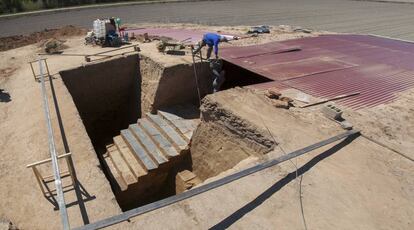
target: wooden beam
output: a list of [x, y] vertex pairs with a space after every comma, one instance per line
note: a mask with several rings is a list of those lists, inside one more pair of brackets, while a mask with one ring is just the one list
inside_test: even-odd
[[[28, 168], [42, 164], [47, 163], [52, 161], [52, 159], [50, 158], [36, 162], [33, 163], [26, 166]], [[62, 157], [67, 157], [71, 155], [71, 153], [65, 153], [67, 154], [63, 154], [59, 156], [57, 156], [57, 159], [64, 158]]]

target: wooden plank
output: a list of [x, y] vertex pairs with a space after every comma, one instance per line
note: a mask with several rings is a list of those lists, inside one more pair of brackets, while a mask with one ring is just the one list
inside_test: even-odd
[[153, 159], [155, 161], [160, 165], [168, 161], [161, 151], [157, 147], [152, 141], [150, 137], [136, 124], [134, 124], [129, 126], [129, 128], [138, 141], [142, 144], [147, 151], [147, 152]]
[[168, 139], [169, 139], [181, 150], [186, 148], [188, 144], [188, 142], [181, 137], [177, 132], [177, 131], [158, 115], [147, 114], [150, 120], [154, 123], [156, 127], [159, 127], [160, 131], [162, 131]]
[[118, 150], [121, 154], [125, 161], [128, 165], [130, 169], [134, 174], [137, 178], [138, 178], [147, 174], [147, 172], [137, 159], [135, 157], [133, 153], [132, 153], [127, 145], [121, 136], [120, 135], [113, 138], [115, 146], [116, 146]]
[[[45, 183], [50, 183], [55, 181], [54, 179], [54, 175], [50, 175], [43, 177], [44, 184]], [[70, 172], [68, 171], [63, 171], [65, 172], [60, 172], [61, 178], [62, 179], [66, 177], [70, 176]]]
[[[26, 166], [27, 168], [35, 166], [46, 163], [50, 162], [53, 160], [50, 158], [43, 160], [30, 164]], [[61, 159], [61, 158], [70, 156], [72, 154], [70, 153], [67, 153], [63, 154], [59, 156], [57, 156], [57, 159]]]
[[36, 182], [37, 181], [40, 188], [44, 196], [46, 196], [46, 194], [45, 190], [43, 186], [43, 184], [41, 180], [41, 175], [36, 166], [32, 167], [32, 169], [36, 178]]
[[152, 161], [152, 160], [145, 150], [138, 142], [133, 135], [130, 130], [126, 129], [127, 130], [121, 130], [121, 135], [124, 139], [130, 149], [134, 154], [137, 160], [141, 162], [146, 170], [149, 171], [158, 168], [158, 165]]
[[332, 98], [327, 99], [317, 102], [300, 106], [300, 108], [304, 108], [317, 105], [332, 101], [342, 99], [353, 96], [359, 95], [361, 93], [359, 92], [355, 92], [355, 93], [340, 95], [336, 96]]
[[177, 149], [159, 132], [152, 124], [148, 119], [142, 119], [138, 121], [140, 125], [143, 129], [151, 138], [157, 145], [167, 156], [172, 157], [177, 156], [179, 155]]
[[112, 145], [108, 148], [108, 152], [109, 156], [114, 164], [115, 167], [121, 175], [125, 181], [127, 185], [133, 184], [137, 182], [136, 178], [130, 170], [127, 164], [122, 157], [120, 152], [118, 150], [114, 145]]

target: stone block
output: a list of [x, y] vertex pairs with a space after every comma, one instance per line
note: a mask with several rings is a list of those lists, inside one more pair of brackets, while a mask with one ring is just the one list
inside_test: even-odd
[[202, 182], [193, 172], [186, 170], [179, 172], [176, 176], [176, 193], [178, 194], [184, 192], [201, 183]]

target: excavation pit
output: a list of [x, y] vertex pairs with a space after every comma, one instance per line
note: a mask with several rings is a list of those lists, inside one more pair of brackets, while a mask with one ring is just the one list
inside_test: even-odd
[[[323, 222], [315, 227], [326, 228], [336, 223], [337, 227], [365, 225], [372, 229], [377, 226], [409, 228], [411, 209], [406, 205], [412, 201], [412, 196], [407, 195], [412, 189], [406, 178], [412, 178], [411, 162], [361, 137], [341, 149], [336, 149], [334, 154], [319, 154], [326, 151], [315, 152], [306, 157], [298, 158], [298, 162], [287, 162], [278, 166], [209, 191], [200, 196], [136, 217], [122, 214], [111, 188], [101, 169], [93, 147], [72, 98], [60, 77], [54, 74], [54, 83], [58, 102], [79, 182], [92, 199], [84, 200], [85, 210], [73, 191], [65, 192], [65, 199], [72, 229], [89, 223], [96, 224], [113, 220], [121, 215], [130, 219], [117, 219], [124, 222], [112, 227], [138, 229], [150, 223], [153, 228], [160, 229], [165, 228], [165, 222], [173, 229], [190, 228], [195, 225], [206, 229], [226, 223], [248, 204], [273, 188], [272, 196], [264, 202], [257, 202], [260, 206], [236, 221], [230, 221], [233, 228], [257, 226], [257, 220], [261, 218], [263, 227], [289, 223], [290, 228], [303, 228], [302, 221], [287, 221], [298, 209], [298, 202], [290, 202], [297, 199], [298, 191], [295, 174], [296, 166], [304, 172], [303, 190], [305, 211], [317, 210], [328, 220], [334, 220], [339, 216], [335, 213], [351, 213], [343, 221]], [[12, 103], [2, 103], [2, 156], [2, 195], [3, 215], [23, 229], [55, 229], [61, 226], [59, 214], [47, 199], [43, 199], [30, 170], [21, 166], [49, 157], [43, 110], [40, 99], [40, 85], [33, 81], [27, 61], [39, 52], [39, 46], [33, 46], [7, 51], [2, 56], [2, 68], [16, 67], [17, 71], [3, 79], [3, 86], [12, 96]], [[202, 108], [203, 115], [209, 115], [211, 111], [217, 111], [223, 115], [201, 121], [201, 129], [196, 131], [198, 138], [191, 141], [206, 152], [197, 152], [192, 144], [192, 172], [204, 170], [198, 166], [204, 165], [209, 174], [196, 173], [208, 178], [204, 184], [248, 167], [239, 162], [235, 168], [229, 164], [215, 165], [213, 159], [224, 161], [219, 155], [205, 158], [205, 165], [200, 157], [217, 152], [224, 154], [238, 151], [239, 144], [221, 145], [230, 140], [245, 140], [253, 136], [239, 131], [249, 127], [248, 123], [239, 122], [233, 126], [233, 121], [249, 121], [251, 125], [261, 126], [265, 133], [271, 133], [279, 144], [275, 150], [263, 156], [268, 159], [310, 145], [342, 131], [338, 125], [319, 116], [317, 109], [293, 109], [287, 110], [264, 106], [266, 101], [257, 101], [257, 96], [229, 89], [209, 96], [209, 103]], [[414, 95], [411, 91], [398, 95], [398, 100], [387, 105], [357, 111], [345, 110], [346, 115], [355, 126], [361, 128], [366, 135], [406, 153], [410, 153], [411, 135], [405, 124], [413, 124], [410, 114], [410, 102]], [[159, 85], [155, 72], [163, 72], [162, 59], [179, 66], [186, 57], [191, 64], [191, 55], [171, 57], [153, 52], [154, 42], [141, 44], [140, 63], [141, 85], [140, 118], [146, 118], [146, 111], [151, 111], [156, 90], [151, 91], [150, 85]], [[64, 69], [78, 67], [84, 61], [84, 57], [66, 57], [55, 55], [46, 57], [52, 74]], [[296, 34], [274, 27], [271, 34], [232, 42], [235, 46], [267, 40], [307, 36], [306, 34]], [[102, 51], [101, 47], [83, 46], [83, 37], [68, 40], [69, 49], [64, 52], [92, 54]], [[401, 58], [390, 58], [386, 60], [398, 62], [399, 66], [410, 64], [404, 56], [410, 54], [386, 47], [395, 43], [388, 40], [382, 47], [388, 52], [382, 56], [397, 54]], [[58, 154], [62, 154], [65, 149], [61, 141], [57, 119], [53, 107], [53, 98], [49, 100]], [[176, 180], [182, 191], [193, 186], [193, 175], [182, 172]], [[143, 61], [145, 57], [160, 65], [160, 69], [147, 67], [154, 72], [154, 79], [150, 81], [148, 75], [143, 75]], [[311, 52], [321, 50], [314, 45], [328, 45], [325, 41], [309, 46]], [[374, 48], [372, 44], [355, 50], [365, 53]], [[364, 213], [371, 213], [369, 221], [359, 221]], [[284, 54], [300, 57], [303, 51]], [[216, 31], [223, 28], [203, 27], [207, 31]], [[330, 43], [344, 48], [345, 41]], [[406, 52], [411, 44], [400, 42]], [[283, 59], [259, 57], [270, 62]], [[221, 136], [215, 135], [202, 127], [209, 127]], [[224, 43], [220, 48], [220, 56], [224, 59]], [[200, 139], [217, 147], [203, 146]], [[226, 137], [215, 127], [220, 127], [227, 132]], [[268, 82], [260, 86], [274, 86], [276, 82]], [[391, 207], [392, 213], [384, 211], [384, 207]], [[359, 86], [376, 86], [372, 84], [359, 84]], [[381, 73], [388, 77], [389, 70]], [[250, 163], [258, 163], [249, 157]], [[369, 61], [363, 54], [365, 64]], [[230, 111], [234, 113], [225, 120]], [[281, 71], [271, 71], [277, 75]], [[46, 82], [47, 92], [51, 93]], [[232, 169], [223, 172], [228, 166]], [[236, 125], [242, 129], [233, 129]], [[340, 81], [333, 81], [344, 86]], [[297, 84], [299, 79], [293, 79]]]
[[136, 54], [107, 61], [92, 64], [59, 72], [62, 78], [71, 95], [97, 153], [101, 154], [106, 151], [105, 146], [111, 143], [112, 137], [118, 134], [120, 130], [127, 127], [141, 117], [141, 80], [139, 61], [139, 56]]
[[[100, 61], [60, 72], [63, 81], [70, 93], [100, 161], [102, 168], [110, 183], [121, 209], [126, 210], [158, 200], [176, 194], [175, 175], [181, 170], [191, 170], [191, 158], [187, 145], [191, 137], [190, 133], [195, 129], [200, 114], [198, 108], [199, 100], [194, 73], [193, 65], [189, 63], [179, 63], [171, 65], [166, 65], [144, 55], [133, 54]], [[208, 74], [203, 72], [206, 67], [197, 62], [196, 67], [199, 71], [199, 86], [201, 97], [211, 92], [211, 81]], [[180, 117], [184, 121], [176, 121], [174, 116]], [[160, 109], [164, 111], [163, 115], [157, 113]], [[159, 125], [155, 122], [164, 122]], [[162, 140], [159, 135], [164, 135]], [[169, 127], [164, 126], [169, 123]]]
[[[219, 117], [224, 114], [232, 117], [232, 114], [227, 114], [207, 100], [203, 108], [203, 119], [200, 124], [199, 98], [193, 64], [189, 62], [177, 62], [173, 64], [166, 64], [149, 55], [133, 54], [100, 61], [60, 72], [63, 81], [71, 95], [100, 161], [102, 168], [111, 184], [112, 189], [121, 208], [125, 211], [184, 191], [176, 186], [176, 181], [180, 181], [179, 187], [187, 186], [192, 187], [194, 181], [204, 180], [230, 169], [256, 152], [263, 153], [271, 150], [272, 144], [263, 147], [263, 143], [254, 144], [255, 140], [243, 141], [246, 131], [239, 118]], [[225, 63], [224, 69], [228, 75], [224, 88], [261, 83], [269, 80], [229, 63]], [[212, 77], [208, 62], [196, 63], [198, 86], [201, 98], [212, 92]], [[196, 173], [193, 178], [186, 182], [176, 174], [182, 175], [183, 170]], [[237, 123], [225, 124], [226, 119], [234, 119]], [[260, 134], [247, 130], [247, 135], [260, 136]], [[216, 146], [209, 146], [214, 142]]]
[[225, 77], [226, 79], [221, 88], [223, 90], [224, 90], [236, 87], [240, 87], [258, 84], [274, 81], [270, 79], [239, 66], [226, 61], [223, 61], [223, 69], [225, 72]]

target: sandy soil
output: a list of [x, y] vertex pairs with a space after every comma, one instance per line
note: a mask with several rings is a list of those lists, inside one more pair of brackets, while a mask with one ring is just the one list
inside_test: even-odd
[[[231, 226], [236, 229], [274, 229], [275, 225], [283, 229], [304, 229], [298, 192], [301, 187], [303, 209], [308, 229], [410, 229], [414, 213], [412, 205], [414, 201], [414, 173], [411, 161], [360, 137], [348, 144], [338, 147], [335, 153], [326, 152], [332, 145], [295, 160], [251, 176], [186, 201], [134, 218], [130, 222], [112, 227], [118, 229], [135, 229], [139, 228], [162, 229], [168, 224], [169, 229], [203, 228]], [[0, 80], [1, 98], [9, 98], [8, 102], [0, 102], [0, 152], [2, 159], [0, 163], [0, 216], [10, 220], [20, 227], [30, 229], [59, 228], [60, 224], [57, 212], [49, 202], [43, 198], [31, 172], [25, 165], [48, 157], [46, 131], [41, 103], [40, 86], [34, 81], [28, 64], [40, 50], [40, 43], [0, 53]], [[242, 90], [231, 90], [214, 95], [212, 99], [222, 102], [228, 109], [264, 130], [269, 129], [280, 146], [266, 157], [274, 157], [319, 141], [342, 131], [338, 125], [323, 117], [317, 107], [306, 110], [292, 110], [276, 109], [263, 99], [263, 95]], [[64, 124], [80, 181], [87, 191], [95, 198], [85, 203], [91, 223], [120, 212], [106, 179], [98, 167], [99, 163], [71, 98], [59, 76], [56, 75], [55, 85]], [[414, 138], [410, 130], [413, 118], [413, 110], [410, 104], [414, 96], [412, 92], [403, 94], [400, 100], [391, 104], [343, 115], [368, 135], [386, 141], [403, 151], [410, 152]], [[282, 26], [273, 29], [271, 34], [235, 41], [233, 45], [257, 44], [269, 41], [291, 39], [306, 36], [314, 36], [320, 33], [293, 32], [293, 28]], [[157, 53], [154, 42], [140, 45], [142, 53], [163, 64], [191, 63], [191, 56], [171, 56]], [[75, 67], [84, 63], [83, 57], [69, 57], [50, 56], [48, 62], [53, 75], [60, 70]], [[99, 47], [83, 46], [83, 37], [67, 38], [65, 53], [94, 53], [103, 50]], [[247, 29], [243, 27], [210, 27], [180, 24], [170, 26], [208, 29], [229, 33], [244, 34]], [[68, 209], [72, 227], [83, 225], [78, 205], [73, 205]], [[257, 159], [248, 158], [237, 167], [242, 168], [255, 163]], [[301, 168], [298, 174], [304, 173], [302, 180], [296, 179], [296, 167]], [[67, 202], [74, 202], [74, 194], [67, 193]], [[53, 127], [58, 130], [53, 109]], [[58, 140], [58, 151], [63, 152], [62, 143]], [[56, 139], [60, 140], [57, 130]]]
[[[144, 227], [150, 229], [164, 228], [167, 222], [170, 229], [221, 229], [229, 227], [231, 229], [275, 229], [305, 229], [304, 220], [308, 229], [410, 229], [412, 224], [414, 195], [414, 173], [412, 162], [361, 137], [355, 139], [335, 143], [293, 160], [252, 175], [190, 199], [132, 219], [131, 222], [113, 226], [112, 229], [134, 229]], [[244, 90], [227, 90], [211, 96], [211, 100], [225, 102], [226, 108], [260, 128], [267, 127], [280, 145], [272, 152], [268, 153], [267, 157], [275, 157], [303, 147], [342, 132], [341, 128], [318, 113], [310, 113], [275, 108], [261, 95]], [[216, 177], [217, 178], [256, 163], [258, 158], [248, 158], [233, 169]], [[216, 179], [211, 177], [207, 182]]]
[[[414, 134], [413, 130], [414, 120], [414, 109], [411, 102], [414, 100], [414, 90], [412, 89], [399, 94], [397, 99], [389, 103], [370, 108], [365, 108], [355, 111], [336, 104], [336, 106], [342, 109], [343, 113], [342, 117], [347, 120], [353, 125], [355, 129], [359, 129], [366, 136], [378, 142], [399, 153], [414, 162], [414, 154], [412, 150], [414, 146]], [[298, 117], [305, 119], [312, 123], [316, 115], [321, 113], [321, 108], [325, 105], [321, 105], [313, 106], [305, 109], [295, 108], [290, 109], [295, 112]], [[304, 105], [303, 103], [299, 103], [297, 104]]]
[[244, 38], [239, 40], [220, 44], [220, 46], [238, 46], [259, 44], [274, 41], [280, 41], [284, 40], [300, 38], [312, 36], [317, 36], [321, 34], [332, 34], [333, 32], [306, 29], [306, 32], [303, 31], [301, 27], [295, 27], [287, 25], [270, 26], [270, 33], [265, 33], [260, 35], [256, 37], [251, 37], [251, 35], [246, 33], [250, 30], [250, 26], [211, 26], [194, 24], [184, 23], [158, 24], [160, 23], [142, 23], [138, 24], [127, 24], [126, 26], [130, 28], [165, 28], [188, 29], [200, 30], [204, 31], [215, 32], [223, 34], [227, 34], [236, 35]]
[[[54, 206], [46, 199], [42, 195], [31, 170], [26, 168], [26, 165], [49, 157], [47, 141], [47, 136], [45, 120], [42, 105], [40, 84], [34, 81], [28, 62], [35, 59], [35, 55], [40, 49], [38, 44], [1, 52], [0, 57], [0, 67], [2, 75], [0, 81], [0, 88], [9, 94], [11, 100], [0, 103], [0, 154], [1, 158], [0, 165], [0, 216], [10, 220], [22, 229], [59, 229], [61, 225], [58, 211], [54, 210]], [[56, 78], [54, 82], [60, 110], [79, 181], [86, 192], [90, 195], [84, 202], [87, 218], [82, 219], [80, 208], [73, 190], [65, 193], [65, 198], [68, 205], [68, 210], [71, 226], [74, 227], [83, 225], [87, 219], [91, 222], [121, 212], [112, 193], [110, 186], [100, 168], [99, 163], [81, 120], [70, 96], [60, 78]], [[58, 57], [53, 57], [48, 60], [51, 73], [55, 75], [58, 70], [80, 65], [84, 59], [79, 57], [71, 59], [62, 59]], [[57, 150], [60, 155], [64, 152], [52, 99], [49, 98], [50, 107], [57, 145]], [[51, 167], [41, 167], [41, 171], [45, 176], [51, 174]], [[68, 45], [72, 46], [76, 42], [68, 41]], [[64, 180], [62, 185], [68, 185], [68, 181]], [[65, 167], [61, 162], [62, 172]], [[46, 84], [49, 92], [49, 84]], [[79, 36], [77, 40], [82, 41]], [[53, 184], [49, 185], [54, 188]]]
[[355, 112], [353, 111], [346, 111], [345, 116], [357, 127], [361, 129], [363, 133], [369, 137], [379, 141], [396, 150], [405, 156], [414, 160], [414, 109], [413, 105], [414, 97], [414, 90], [409, 90], [398, 95], [400, 97], [391, 103], [382, 105], [372, 108], [359, 110]]
[[46, 29], [40, 32], [36, 32], [29, 35], [20, 35], [5, 37], [0, 37], [0, 51], [4, 51], [17, 48], [28, 45], [33, 44], [40, 42], [44, 42], [45, 40], [53, 38], [56, 39], [71, 37], [75, 36], [84, 35], [87, 30], [82, 28], [78, 28], [73, 26], [67, 26], [57, 29]]
[[[30, 229], [59, 228], [60, 224], [59, 213], [54, 209], [53, 205], [42, 196], [31, 170], [25, 168], [27, 164], [49, 157], [45, 123], [41, 101], [40, 84], [34, 81], [28, 62], [36, 59], [36, 53], [43, 52], [43, 42], [51, 36], [65, 39], [67, 48], [64, 53], [81, 54], [89, 54], [102, 51], [102, 47], [84, 46], [84, 37], [65, 37], [65, 31], [52, 31], [48, 33], [39, 33], [38, 42], [31, 45], [1, 52], [0, 59], [0, 87], [1, 91], [0, 116], [0, 127], [2, 131], [0, 138], [0, 149], [2, 160], [0, 164], [0, 195], [0, 217], [10, 220], [21, 228]], [[82, 219], [74, 192], [72, 191], [65, 193], [66, 203], [71, 204], [68, 210], [72, 228], [88, 222], [93, 222], [120, 212], [108, 183], [100, 169], [98, 160], [71, 98], [58, 73], [60, 70], [72, 68], [86, 63], [83, 57], [48, 56], [48, 62], [51, 73], [55, 78], [54, 82], [60, 110], [69, 144], [70, 149], [73, 154], [75, 165], [80, 183], [91, 196], [85, 203], [88, 221]], [[167, 66], [182, 63], [191, 63], [191, 55], [179, 57], [161, 54], [157, 52], [155, 47], [156, 43], [140, 44], [143, 54], [157, 61], [162, 65]], [[49, 97], [58, 152], [63, 154], [64, 150], [59, 131], [56, 116], [51, 98]], [[51, 172], [50, 167], [44, 167], [41, 172], [47, 175]], [[18, 40], [16, 44], [12, 43], [7, 45], [25, 45]], [[50, 93], [49, 84], [45, 85]], [[122, 50], [117, 53], [129, 52]]]

